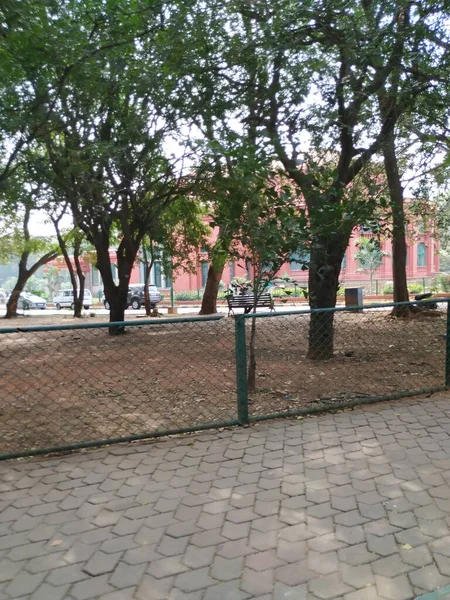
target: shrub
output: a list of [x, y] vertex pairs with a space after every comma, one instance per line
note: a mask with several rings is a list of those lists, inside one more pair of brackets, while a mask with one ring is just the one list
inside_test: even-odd
[[307, 295], [305, 296], [307, 289], [306, 287], [298, 286], [296, 288], [294, 287], [285, 288], [273, 287], [270, 290], [271, 296], [275, 298], [288, 297], [299, 298], [307, 297]]
[[438, 291], [446, 292], [450, 292], [450, 275], [442, 273], [436, 276], [432, 283], [432, 288], [435, 288], [437, 292]]
[[188, 300], [198, 300], [202, 298], [203, 292], [202, 290], [187, 290], [183, 291], [175, 292], [174, 297], [175, 300], [181, 300], [179, 301]]
[[408, 291], [412, 294], [419, 294], [423, 293], [423, 287], [421, 284], [417, 283], [412, 283], [408, 285]]
[[388, 295], [394, 294], [393, 293], [393, 282], [387, 282], [383, 287], [383, 294]]

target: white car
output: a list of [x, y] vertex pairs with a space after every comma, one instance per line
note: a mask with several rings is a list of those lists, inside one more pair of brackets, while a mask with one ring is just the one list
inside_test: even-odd
[[[53, 303], [56, 309], [67, 308], [74, 309], [74, 297], [73, 290], [60, 290], [57, 294], [53, 299]], [[89, 289], [85, 289], [83, 299], [83, 307], [87, 310], [91, 307], [92, 303], [92, 295]]]
[[19, 295], [18, 302], [18, 309], [26, 310], [38, 308], [39, 309], [46, 309], [46, 302], [44, 298], [32, 294], [27, 292], [23, 292]]

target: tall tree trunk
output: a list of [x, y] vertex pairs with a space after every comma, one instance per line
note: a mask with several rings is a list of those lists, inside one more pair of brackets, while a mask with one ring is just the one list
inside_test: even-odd
[[27, 275], [27, 269], [22, 267], [19, 264], [19, 272], [17, 280], [15, 285], [7, 301], [5, 319], [13, 318], [17, 316], [18, 303], [19, 297], [25, 286], [29, 278]]
[[[247, 380], [248, 392], [254, 392], [256, 387], [256, 319], [254, 316], [251, 320], [251, 332], [249, 346], [249, 359]], [[256, 305], [254, 308], [254, 312], [256, 312]]]
[[[110, 303], [110, 323], [124, 322], [125, 318], [125, 311], [127, 307], [127, 300], [130, 277], [142, 237], [139, 237], [132, 241], [122, 238], [117, 251], [117, 262], [119, 281], [118, 285], [115, 284], [112, 274], [109, 252], [109, 239], [102, 239], [96, 244], [97, 262], [97, 267], [102, 277], [106, 300]], [[119, 326], [113, 326], [109, 328], [109, 335], [120, 335], [125, 333], [125, 327], [121, 325]]]
[[199, 314], [202, 315], [208, 315], [217, 313], [217, 299], [220, 283], [221, 281], [226, 259], [221, 263], [216, 262], [216, 263], [209, 266], [205, 288], [202, 300], [201, 308]]
[[[339, 286], [339, 278], [342, 262], [349, 237], [342, 235], [319, 236], [312, 244], [309, 268], [309, 303], [311, 309], [332, 308], [336, 306], [337, 294]], [[334, 311], [328, 312], [312, 312], [310, 316], [308, 358], [314, 360], [327, 360], [333, 358], [334, 346]]]
[[[407, 276], [406, 272], [407, 252], [403, 189], [401, 182], [395, 148], [395, 138], [393, 132], [386, 141], [383, 147], [383, 153], [384, 163], [388, 184], [393, 225], [392, 234], [392, 257], [394, 302], [405, 302], [409, 301], [409, 294], [407, 286]], [[407, 317], [411, 311], [410, 307], [404, 306], [402, 307], [394, 307], [392, 311], [392, 315]]]
[[84, 299], [85, 283], [85, 278], [84, 274], [82, 270], [80, 259], [81, 253], [81, 240], [77, 238], [74, 243], [74, 261], [79, 284], [78, 294], [74, 289], [74, 317], [81, 317], [82, 313], [83, 303]]
[[81, 318], [82, 315], [81, 310], [81, 305], [78, 299], [78, 285], [76, 276], [75, 271], [68, 252], [66, 242], [60, 232], [59, 227], [59, 219], [53, 219], [53, 222], [55, 229], [59, 246], [61, 250], [65, 263], [69, 272], [73, 292], [74, 304], [74, 317]]
[[150, 238], [150, 243], [149, 247], [150, 251], [150, 262], [148, 259], [148, 255], [146, 247], [144, 241], [143, 246], [144, 266], [144, 303], [146, 314], [147, 316], [151, 316], [152, 311], [150, 298], [149, 285], [151, 270], [154, 263], [153, 241]]
[[217, 239], [211, 252], [211, 263], [208, 270], [207, 278], [200, 311], [199, 315], [208, 315], [217, 313], [217, 298], [224, 268], [228, 258], [227, 253], [224, 249], [229, 249], [231, 241], [223, 228], [220, 228]]
[[59, 253], [56, 251], [50, 251], [42, 257], [27, 270], [27, 261], [29, 257], [29, 253], [27, 252], [22, 253], [21, 259], [19, 263], [19, 272], [17, 281], [8, 300], [6, 307], [6, 313], [4, 318], [7, 319], [13, 318], [17, 316], [17, 306], [19, 297], [30, 277], [41, 267], [57, 257]]

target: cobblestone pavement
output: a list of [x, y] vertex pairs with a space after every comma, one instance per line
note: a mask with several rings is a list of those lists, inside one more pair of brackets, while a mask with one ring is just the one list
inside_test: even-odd
[[438, 398], [384, 404], [316, 418], [270, 422], [247, 428], [162, 440], [147, 444], [119, 446], [50, 459], [11, 461], [0, 464], [0, 599], [43, 600], [163, 600], [281, 600], [343, 599], [348, 600], [405, 600], [424, 595], [426, 599], [450, 596], [430, 593], [450, 585], [450, 399]]

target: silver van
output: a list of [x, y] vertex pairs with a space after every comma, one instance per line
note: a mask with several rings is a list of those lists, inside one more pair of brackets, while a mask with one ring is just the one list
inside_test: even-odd
[[[60, 290], [57, 294], [53, 299], [53, 303], [57, 310], [63, 308], [69, 308], [74, 309], [74, 297], [73, 290]], [[83, 307], [87, 310], [91, 307], [92, 303], [92, 295], [89, 289], [85, 289], [83, 299]]]

